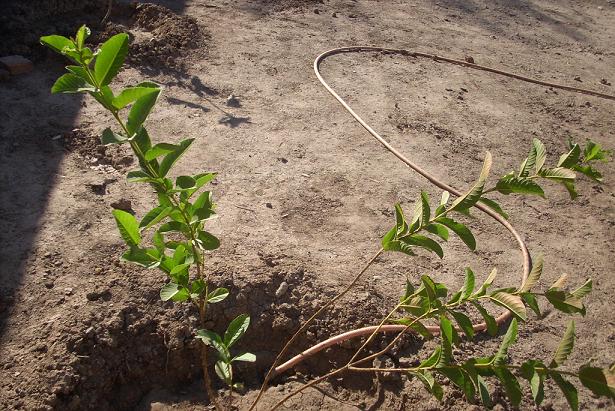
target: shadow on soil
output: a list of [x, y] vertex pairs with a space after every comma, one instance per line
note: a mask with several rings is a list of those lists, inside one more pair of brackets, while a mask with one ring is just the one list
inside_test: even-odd
[[[511, 27], [506, 20], [522, 25], [537, 24], [548, 26], [551, 30], [564, 35], [575, 41], [582, 41], [586, 40], [585, 36], [573, 26], [581, 24], [577, 21], [573, 21], [570, 16], [579, 15], [575, 13], [562, 13], [554, 8], [546, 8], [534, 1], [512, 0], [497, 0], [490, 2], [486, 9], [485, 3], [473, 0], [439, 0], [432, 3], [436, 6], [446, 9], [455, 14], [450, 17], [459, 17], [464, 19], [464, 24], [473, 24], [473, 18], [478, 26], [498, 35], [507, 36], [519, 35], [517, 26]], [[493, 10], [501, 12], [504, 19], [493, 19]]]

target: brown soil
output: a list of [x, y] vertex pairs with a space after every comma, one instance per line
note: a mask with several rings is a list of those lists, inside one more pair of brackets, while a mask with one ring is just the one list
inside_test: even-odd
[[[210, 326], [219, 330], [238, 313], [249, 312], [253, 322], [242, 346], [257, 353], [257, 364], [238, 368], [238, 378], [246, 382], [247, 392], [236, 400], [241, 409], [249, 403], [276, 351], [300, 323], [355, 274], [378, 248], [380, 237], [392, 223], [392, 205], [398, 200], [410, 206], [422, 188], [436, 196], [440, 193], [381, 149], [318, 84], [310, 67], [315, 56], [331, 47], [368, 44], [412, 49], [459, 58], [539, 78], [613, 94], [615, 11], [614, 2], [480, 1], [446, 1], [430, 2], [216, 0], [176, 2], [160, 1], [158, 5], [116, 5], [110, 23], [96, 29], [93, 45], [114, 32], [129, 31], [133, 43], [129, 66], [120, 74], [117, 87], [151, 79], [166, 87], [148, 126], [155, 139], [197, 138], [177, 171], [214, 170], [220, 174], [213, 188], [221, 216], [210, 227], [223, 243], [207, 263], [215, 283], [230, 288], [232, 297], [212, 310]], [[0, 54], [21, 53], [37, 60], [35, 71], [0, 84], [0, 210], [2, 221], [0, 308], [0, 404], [2, 409], [206, 409], [195, 343], [196, 313], [187, 307], [160, 302], [158, 294], [164, 275], [119, 263], [122, 245], [110, 214], [112, 206], [141, 211], [153, 205], [154, 197], [125, 182], [124, 174], [135, 165], [126, 149], [100, 147], [97, 136], [112, 120], [91, 99], [49, 95], [49, 88], [64, 64], [35, 44], [39, 34], [70, 33], [83, 21], [94, 24], [104, 16], [107, 2], [38, 2], [30, 9], [13, 0], [1, 7], [3, 34], [12, 41]], [[495, 155], [494, 175], [502, 175], [521, 161], [534, 135], [544, 141], [551, 153], [561, 153], [569, 136], [578, 141], [590, 138], [612, 149], [615, 107], [612, 102], [543, 88], [431, 61], [376, 54], [350, 54], [331, 58], [322, 65], [324, 75], [368, 122], [421, 165], [454, 186], [466, 187], [478, 172], [485, 149]], [[605, 185], [579, 181], [580, 198], [571, 202], [561, 188], [548, 186], [548, 199], [500, 198], [515, 225], [525, 236], [533, 252], [546, 255], [545, 284], [567, 271], [573, 284], [592, 276], [596, 288], [588, 300], [588, 317], [577, 319], [578, 340], [569, 363], [609, 364], [615, 356], [612, 287], [615, 165], [604, 164]], [[295, 351], [336, 333], [375, 322], [397, 300], [405, 280], [426, 272], [453, 286], [460, 286], [463, 267], [470, 265], [483, 277], [493, 265], [500, 271], [499, 284], [516, 285], [520, 269], [520, 255], [509, 235], [493, 222], [479, 215], [467, 221], [477, 236], [478, 250], [472, 254], [457, 240], [449, 241], [443, 261], [422, 253], [415, 258], [387, 254], [367, 274], [355, 291], [312, 327]], [[445, 400], [441, 405], [413, 381], [349, 375], [298, 396], [285, 409], [467, 409], [471, 406], [451, 386], [445, 386]], [[568, 319], [547, 310], [544, 319], [532, 318], [523, 328], [512, 358], [549, 357]], [[303, 380], [324, 372], [351, 356], [354, 342], [326, 351], [275, 381], [261, 408], [273, 404]], [[429, 346], [410, 336], [392, 352], [390, 362], [411, 365]], [[498, 339], [482, 338], [464, 348], [479, 354], [495, 349]], [[581, 391], [582, 409], [609, 408], [612, 404]], [[551, 386], [544, 409], [565, 409], [565, 399]], [[498, 409], [510, 409], [499, 388], [493, 386]], [[239, 99], [238, 108], [225, 105], [230, 93]], [[275, 297], [281, 282], [289, 284], [287, 293]]]

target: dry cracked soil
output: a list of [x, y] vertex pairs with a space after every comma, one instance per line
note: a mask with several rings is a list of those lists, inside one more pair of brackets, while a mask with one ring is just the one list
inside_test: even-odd
[[[238, 313], [249, 312], [253, 322], [241, 346], [257, 353], [257, 363], [237, 369], [247, 388], [233, 402], [245, 410], [275, 354], [300, 323], [350, 280], [379, 247], [379, 240], [393, 223], [393, 204], [400, 202], [409, 208], [422, 188], [437, 198], [440, 192], [381, 148], [319, 84], [311, 68], [315, 56], [330, 48], [351, 45], [371, 45], [414, 50], [463, 59], [549, 81], [615, 94], [615, 1], [480, 0], [388, 1], [353, 0], [175, 0], [148, 4], [114, 1], [109, 21], [100, 25], [109, 2], [64, 0], [23, 2], [7, 0], [0, 7], [1, 54], [22, 54], [35, 61], [35, 70], [0, 83], [0, 262], [0, 409], [49, 410], [211, 410], [203, 391], [195, 332], [198, 317], [190, 307], [161, 302], [158, 295], [165, 276], [119, 262], [123, 247], [110, 212], [114, 206], [140, 213], [154, 204], [154, 196], [127, 183], [124, 175], [135, 165], [128, 150], [100, 146], [99, 135], [112, 121], [91, 99], [48, 93], [65, 63], [36, 44], [40, 34], [71, 33], [84, 21], [93, 27], [92, 45], [117, 32], [131, 33], [131, 55], [115, 86], [131, 85], [147, 79], [163, 84], [165, 91], [147, 125], [155, 140], [197, 139], [178, 167], [178, 173], [218, 171], [213, 190], [220, 216], [209, 227], [223, 241], [220, 249], [208, 256], [207, 268], [215, 284], [228, 287], [232, 296], [213, 310], [208, 326], [219, 330]], [[493, 175], [503, 175], [522, 161], [534, 136], [544, 141], [553, 163], [570, 138], [580, 142], [590, 138], [608, 148], [614, 148], [615, 106], [612, 101], [551, 89], [431, 60], [373, 53], [329, 57], [321, 67], [326, 78], [366, 121], [425, 169], [457, 188], [468, 187], [478, 173], [486, 149], [494, 155]], [[578, 198], [572, 202], [562, 188], [548, 184], [546, 198], [498, 197], [535, 254], [545, 254], [545, 284], [568, 272], [571, 284], [592, 277], [595, 290], [587, 300], [587, 317], [577, 319], [577, 340], [570, 364], [609, 364], [615, 357], [614, 283], [615, 165], [603, 163], [604, 185], [581, 179]], [[293, 353], [340, 332], [375, 323], [397, 302], [406, 281], [426, 272], [455, 288], [461, 286], [463, 269], [470, 265], [481, 278], [497, 266], [499, 286], [518, 284], [522, 258], [511, 236], [493, 221], [478, 214], [466, 221], [477, 236], [478, 250], [470, 253], [458, 239], [451, 239], [441, 260], [420, 251], [416, 257], [386, 254], [367, 273], [356, 289], [313, 325], [299, 341]], [[292, 399], [282, 409], [321, 410], [389, 409], [452, 410], [480, 409], [447, 384], [441, 404], [415, 381], [362, 374], [333, 379]], [[562, 335], [566, 319], [544, 306], [544, 315], [524, 323], [511, 358], [548, 358]], [[327, 350], [274, 381], [259, 409], [267, 409], [302, 382], [348, 360], [357, 341]], [[411, 335], [400, 343], [385, 362], [412, 365], [427, 346]], [[614, 405], [581, 389], [581, 409], [613, 409]], [[463, 347], [477, 355], [496, 349], [500, 339], [483, 337]], [[566, 409], [564, 396], [549, 385], [547, 399], [540, 409]], [[493, 385], [495, 409], [511, 409], [499, 386]], [[526, 399], [520, 408], [534, 409]], [[374, 348], [387, 341], [377, 337]]]

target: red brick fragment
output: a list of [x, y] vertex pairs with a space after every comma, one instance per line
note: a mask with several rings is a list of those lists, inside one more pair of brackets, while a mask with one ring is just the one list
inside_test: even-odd
[[31, 61], [27, 59], [22, 56], [16, 55], [0, 57], [0, 68], [4, 68], [9, 71], [12, 75], [16, 75], [20, 74], [27, 73], [33, 70], [33, 65]]

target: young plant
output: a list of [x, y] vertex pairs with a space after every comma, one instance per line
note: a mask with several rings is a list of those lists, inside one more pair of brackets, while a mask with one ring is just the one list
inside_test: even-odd
[[[540, 279], [543, 267], [542, 257], [537, 259], [519, 287], [507, 287], [490, 290], [498, 271], [494, 269], [480, 287], [476, 287], [475, 274], [470, 268], [466, 269], [464, 286], [458, 291], [450, 294], [445, 284], [436, 282], [429, 275], [423, 275], [417, 288], [408, 281], [399, 303], [375, 326], [367, 327], [330, 338], [276, 367], [278, 361], [296, 338], [296, 333], [276, 360], [263, 385], [263, 391], [271, 376], [279, 374], [322, 349], [352, 337], [367, 336], [366, 340], [345, 365], [307, 383], [278, 402], [274, 409], [296, 394], [328, 378], [348, 371], [373, 373], [392, 372], [403, 373], [420, 381], [437, 399], [442, 400], [443, 392], [439, 379], [448, 379], [463, 392], [470, 402], [481, 401], [484, 406], [491, 407], [490, 394], [486, 380], [493, 378], [499, 380], [512, 405], [519, 406], [523, 396], [518, 377], [528, 380], [535, 403], [539, 406], [544, 398], [544, 382], [550, 378], [561, 389], [572, 410], [578, 410], [577, 388], [567, 379], [574, 376], [596, 395], [615, 398], [615, 365], [605, 369], [585, 364], [576, 372], [560, 369], [574, 346], [574, 322], [570, 321], [562, 340], [551, 360], [529, 359], [520, 364], [509, 364], [508, 350], [516, 340], [519, 323], [528, 320], [527, 306], [540, 316], [538, 297], [545, 298], [556, 309], [566, 314], [586, 314], [583, 299], [592, 289], [591, 279], [571, 292], [564, 288], [566, 277], [559, 278], [544, 294], [531, 291]], [[563, 184], [572, 197], [576, 196], [574, 184], [577, 170], [598, 182], [602, 175], [591, 166], [591, 161], [607, 159], [609, 153], [590, 140], [583, 151], [575, 144], [570, 144], [570, 151], [561, 156], [556, 167], [545, 167], [546, 151], [541, 141], [534, 138], [529, 155], [523, 162], [518, 173], [511, 173], [499, 179], [493, 188], [485, 188], [492, 161], [488, 152], [480, 176], [470, 190], [449, 204], [449, 193], [445, 191], [434, 211], [427, 194], [423, 191], [415, 203], [412, 219], [407, 220], [400, 204], [395, 205], [395, 225], [383, 236], [381, 249], [360, 272], [350, 286], [332, 300], [347, 292], [381, 253], [393, 250], [413, 257], [419, 248], [425, 249], [442, 258], [444, 254], [440, 241], [447, 241], [451, 230], [473, 251], [476, 246], [475, 238], [468, 227], [450, 216], [454, 211], [466, 216], [472, 207], [482, 204], [508, 219], [499, 204], [484, 195], [494, 192], [545, 195], [538, 181], [549, 180]], [[440, 343], [432, 354], [414, 368], [384, 368], [365, 367], [364, 363], [390, 351], [404, 334], [413, 331], [428, 340], [439, 334]], [[471, 341], [477, 332], [486, 331], [492, 336], [497, 336], [501, 324], [512, 316], [512, 320], [497, 352], [487, 357], [471, 357], [460, 363], [453, 356], [453, 346], [460, 348], [463, 340]], [[398, 333], [383, 350], [360, 357], [378, 332], [393, 332]], [[487, 301], [505, 308], [505, 313], [496, 319], [483, 305]], [[474, 324], [468, 315], [471, 310], [484, 319], [483, 324]], [[331, 303], [327, 303], [302, 326], [299, 333]], [[262, 394], [262, 390], [250, 409], [255, 407]]]
[[120, 233], [129, 249], [120, 258], [148, 269], [158, 269], [165, 273], [169, 281], [161, 288], [160, 296], [163, 301], [184, 302], [196, 305], [202, 329], [195, 333], [202, 342], [202, 365], [206, 389], [211, 401], [219, 408], [210, 380], [208, 370], [207, 347], [212, 346], [218, 351], [220, 359], [214, 368], [221, 379], [232, 388], [232, 361], [255, 361], [255, 356], [249, 352], [230, 359], [228, 349], [244, 335], [249, 324], [249, 317], [243, 314], [231, 322], [223, 339], [205, 328], [208, 306], [224, 300], [230, 293], [226, 288], [215, 288], [205, 269], [205, 253], [217, 249], [220, 244], [218, 238], [205, 229], [206, 222], [216, 216], [211, 192], [201, 190], [217, 176], [210, 172], [176, 176], [174, 180], [168, 175], [176, 163], [191, 145], [195, 139], [186, 139], [176, 143], [162, 142], [153, 144], [144, 125], [162, 90], [158, 83], [144, 82], [114, 92], [109, 85], [121, 69], [128, 51], [129, 39], [127, 34], [117, 34], [106, 41], [94, 52], [84, 44], [91, 31], [85, 26], [81, 26], [73, 39], [55, 35], [41, 37], [41, 43], [71, 60], [73, 64], [66, 67], [68, 73], [61, 76], [52, 87], [52, 93], [87, 93], [111, 113], [117, 124], [118, 129], [106, 128], [102, 134], [102, 145], [123, 144], [130, 146], [141, 167], [127, 174], [128, 182], [146, 183], [156, 191], [158, 205], [144, 214], [140, 220], [128, 212], [116, 209], [112, 212]]

